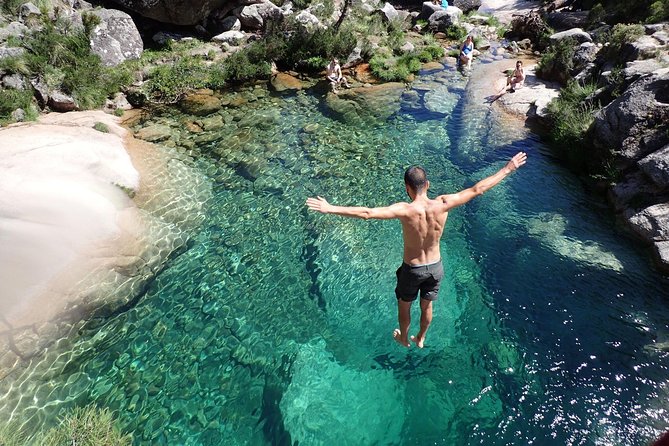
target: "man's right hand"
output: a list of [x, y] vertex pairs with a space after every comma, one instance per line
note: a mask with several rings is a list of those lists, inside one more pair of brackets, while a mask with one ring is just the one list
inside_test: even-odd
[[315, 198], [307, 198], [306, 205], [312, 210], [323, 213], [328, 213], [331, 206], [327, 201], [327, 200], [319, 196]]
[[511, 160], [507, 163], [506, 168], [511, 172], [513, 172], [526, 163], [527, 158], [527, 154], [524, 152], [520, 152], [511, 158]]

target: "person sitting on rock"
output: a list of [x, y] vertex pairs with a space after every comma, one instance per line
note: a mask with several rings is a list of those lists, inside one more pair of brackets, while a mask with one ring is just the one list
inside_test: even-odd
[[516, 67], [512, 74], [507, 77], [507, 82], [506, 86], [510, 86], [509, 92], [515, 92], [516, 86], [520, 87], [524, 83], [525, 77], [523, 68], [522, 61], [518, 60], [516, 64]]
[[333, 58], [331, 62], [328, 64], [326, 74], [327, 78], [330, 83], [333, 93], [337, 94], [337, 87], [342, 83], [346, 88], [350, 88], [350, 87], [346, 79], [343, 75], [338, 59]]
[[459, 59], [461, 66], [468, 68], [470, 68], [473, 57], [474, 48], [474, 44], [472, 36], [468, 35], [466, 39], [462, 44]]

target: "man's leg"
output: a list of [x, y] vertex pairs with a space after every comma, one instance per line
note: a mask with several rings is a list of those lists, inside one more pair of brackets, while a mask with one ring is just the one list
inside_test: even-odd
[[406, 347], [411, 347], [408, 339], [408, 331], [410, 326], [411, 320], [410, 310], [412, 302], [407, 302], [401, 299], [397, 299], [398, 305], [398, 315], [399, 329], [394, 330], [393, 336], [397, 342]]
[[412, 337], [411, 341], [414, 341], [419, 348], [423, 348], [426, 335], [426, 333], [431, 323], [432, 319], [432, 301], [430, 300], [420, 298], [421, 315], [420, 326], [420, 330], [416, 337]]

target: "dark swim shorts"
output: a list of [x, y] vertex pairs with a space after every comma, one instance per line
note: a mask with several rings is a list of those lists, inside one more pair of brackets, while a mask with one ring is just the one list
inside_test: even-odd
[[415, 300], [419, 290], [421, 299], [425, 299], [431, 301], [436, 301], [441, 281], [444, 275], [443, 266], [441, 260], [435, 263], [420, 266], [403, 263], [397, 271], [397, 285], [395, 292], [397, 298], [407, 302], [411, 302]]

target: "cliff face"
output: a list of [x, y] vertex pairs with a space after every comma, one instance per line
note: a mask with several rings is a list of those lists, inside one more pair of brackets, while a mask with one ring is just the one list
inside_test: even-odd
[[179, 25], [196, 25], [205, 18], [213, 11], [232, 1], [228, 0], [112, 0], [117, 4], [136, 12], [145, 17], [150, 18], [165, 23], [169, 23]]

